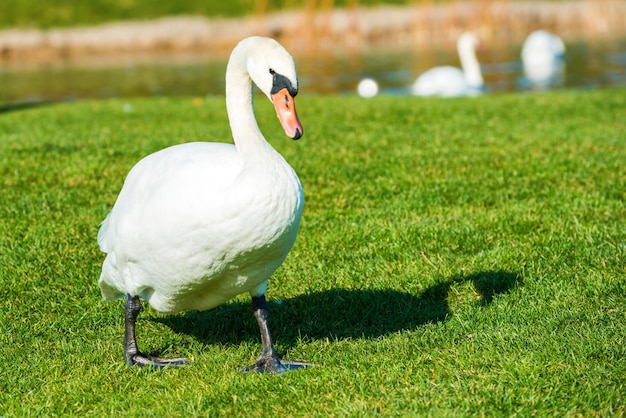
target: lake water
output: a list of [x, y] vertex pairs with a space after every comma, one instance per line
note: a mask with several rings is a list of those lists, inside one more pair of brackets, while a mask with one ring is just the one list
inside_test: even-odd
[[[64, 62], [54, 64], [25, 66], [0, 64], [0, 104], [60, 101], [95, 98], [179, 95], [203, 96], [224, 94], [224, 76], [226, 57], [211, 58], [207, 56], [167, 54], [159, 57], [144, 57], [138, 56], [96, 59], [80, 63]], [[365, 77], [372, 77], [380, 84], [382, 94], [404, 95], [409, 93], [408, 87], [419, 74], [436, 65], [459, 65], [455, 49], [438, 49], [425, 51], [397, 50], [362, 53], [313, 54], [305, 55], [296, 53], [301, 92], [308, 94], [354, 94], [359, 80]], [[615, 86], [626, 86], [626, 38], [592, 42], [566, 42], [565, 69], [554, 84], [546, 87], [553, 89], [585, 89]], [[478, 53], [488, 94], [537, 89], [525, 79], [520, 58], [521, 45], [486, 45]]]

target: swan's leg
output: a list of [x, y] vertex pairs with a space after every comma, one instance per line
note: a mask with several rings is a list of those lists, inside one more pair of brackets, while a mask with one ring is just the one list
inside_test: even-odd
[[126, 363], [130, 366], [134, 366], [143, 367], [148, 366], [157, 369], [163, 368], [167, 366], [183, 366], [189, 359], [183, 358], [166, 359], [145, 355], [139, 350], [136, 339], [135, 330], [135, 326], [136, 320], [142, 308], [139, 296], [135, 296], [127, 295], [125, 305], [125, 323], [124, 346], [124, 356]]
[[308, 367], [310, 363], [284, 360], [278, 355], [273, 346], [269, 330], [268, 321], [268, 310], [265, 295], [251, 297], [254, 309], [254, 315], [258, 323], [260, 329], [262, 348], [262, 353], [258, 360], [253, 364], [242, 369], [242, 371], [256, 371], [262, 373], [267, 373], [274, 374], [283, 373], [289, 370], [293, 370]]

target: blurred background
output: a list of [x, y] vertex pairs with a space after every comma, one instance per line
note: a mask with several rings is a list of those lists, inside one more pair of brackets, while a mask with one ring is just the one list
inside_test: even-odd
[[[553, 89], [582, 89], [626, 86], [626, 0], [562, 0], [539, 1], [505, 0], [400, 0], [393, 1], [335, 0], [231, 0], [225, 1], [179, 0], [1, 0], [0, 5], [0, 106], [94, 98], [181, 95], [203, 96], [224, 94], [225, 63], [233, 46], [242, 38], [251, 35], [272, 36], [284, 44], [296, 59], [301, 87], [308, 94], [356, 94], [360, 82], [366, 78], [372, 84], [360, 94], [367, 96], [378, 94], [403, 95], [416, 94], [412, 86], [418, 76], [433, 67], [444, 65], [462, 67], [456, 42], [464, 31], [474, 33], [481, 42], [474, 51], [484, 83], [480, 90], [482, 94]], [[547, 31], [557, 36], [564, 49], [552, 53], [550, 68], [537, 79], [527, 67], [529, 61], [521, 59], [526, 38], [537, 29]]]

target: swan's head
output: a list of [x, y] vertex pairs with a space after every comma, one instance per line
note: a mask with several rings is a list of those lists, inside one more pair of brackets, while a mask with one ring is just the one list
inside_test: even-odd
[[296, 112], [294, 97], [298, 94], [298, 82], [294, 60], [284, 47], [273, 39], [261, 37], [252, 37], [241, 42], [249, 43], [248, 55], [246, 63], [247, 70], [252, 80], [257, 86], [274, 104], [279, 120], [287, 136], [298, 140], [303, 135], [303, 129]]

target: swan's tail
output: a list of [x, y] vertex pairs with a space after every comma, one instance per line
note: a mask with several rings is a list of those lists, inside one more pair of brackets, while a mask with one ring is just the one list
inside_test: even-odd
[[110, 214], [111, 213], [109, 213], [101, 224], [98, 233], [97, 237], [97, 241], [102, 252], [107, 253], [108, 253], [107, 240], [107, 236]]
[[124, 283], [119, 273], [118, 269], [114, 266], [115, 262], [115, 253], [109, 253], [105, 259], [102, 266], [102, 271], [98, 283], [103, 299], [108, 300], [116, 299], [125, 295], [124, 288]]

